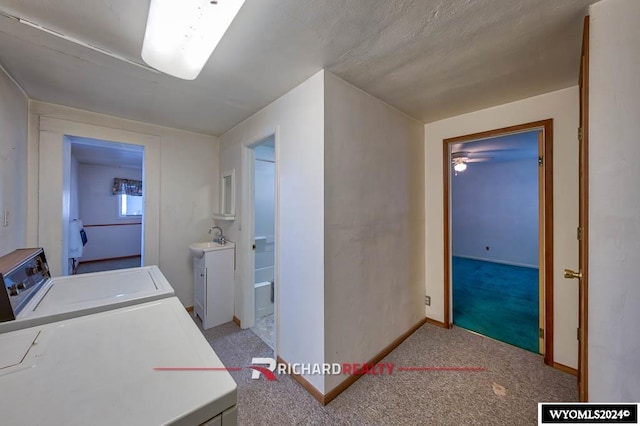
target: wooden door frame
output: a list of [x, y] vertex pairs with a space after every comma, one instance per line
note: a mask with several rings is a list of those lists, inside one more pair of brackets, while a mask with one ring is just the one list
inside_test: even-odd
[[580, 122], [579, 141], [580, 145], [579, 156], [579, 227], [581, 231], [579, 235], [579, 269], [582, 275], [579, 281], [579, 336], [578, 379], [579, 401], [588, 402], [588, 234], [588, 148], [589, 128], [588, 124], [589, 104], [589, 35], [590, 25], [589, 16], [585, 16], [584, 21], [579, 83], [580, 95]]
[[539, 121], [450, 138], [443, 140], [443, 206], [444, 256], [444, 326], [449, 329], [452, 325], [451, 310], [451, 267], [450, 208], [450, 187], [451, 165], [450, 145], [454, 143], [463, 143], [518, 133], [534, 131], [542, 131], [543, 135], [542, 192], [540, 201], [544, 205], [540, 210], [543, 217], [544, 229], [539, 229], [540, 241], [544, 248], [544, 258], [539, 260], [540, 268], [544, 268], [544, 306], [545, 312], [544, 343], [544, 363], [553, 366], [553, 271], [553, 131], [553, 118]]

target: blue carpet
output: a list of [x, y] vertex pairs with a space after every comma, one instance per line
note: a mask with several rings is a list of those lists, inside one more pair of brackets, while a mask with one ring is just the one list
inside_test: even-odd
[[539, 354], [538, 321], [539, 317], [538, 292], [538, 269], [514, 266], [457, 257], [452, 257], [453, 285], [453, 320], [456, 325]]

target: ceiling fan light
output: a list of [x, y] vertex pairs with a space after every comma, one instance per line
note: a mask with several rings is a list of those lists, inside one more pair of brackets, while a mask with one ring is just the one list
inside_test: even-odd
[[460, 162], [456, 162], [454, 165], [454, 170], [457, 172], [464, 172], [467, 168], [467, 164], [461, 161]]
[[220, 0], [216, 1], [206, 0], [151, 0], [142, 51], [142, 57], [145, 62], [158, 70], [170, 75], [187, 80], [196, 79], [243, 4], [245, 0]]

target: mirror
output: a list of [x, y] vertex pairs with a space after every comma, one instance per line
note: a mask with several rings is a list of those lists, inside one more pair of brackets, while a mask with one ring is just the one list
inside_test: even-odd
[[234, 215], [235, 211], [235, 170], [232, 170], [223, 174], [221, 184], [221, 215]]

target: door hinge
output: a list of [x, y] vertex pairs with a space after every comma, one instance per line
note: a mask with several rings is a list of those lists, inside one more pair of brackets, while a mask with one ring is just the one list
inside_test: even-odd
[[583, 131], [582, 127], [579, 127], [578, 130], [578, 140], [581, 141], [582, 141], [583, 137]]
[[580, 341], [580, 328], [577, 328], [577, 340]]
[[577, 227], [577, 240], [580, 241], [583, 239], [583, 228], [581, 227]]
[[544, 338], [544, 330], [543, 328], [539, 328], [539, 338]]
[[539, 156], [538, 159], [538, 165], [541, 166], [544, 164], [544, 160], [543, 156]]

